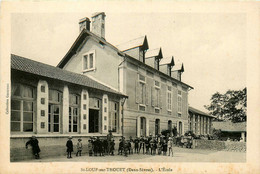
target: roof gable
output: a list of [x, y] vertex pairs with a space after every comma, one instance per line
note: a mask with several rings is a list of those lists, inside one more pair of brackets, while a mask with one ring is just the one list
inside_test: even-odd
[[164, 65], [168, 65], [173, 66], [175, 65], [174, 61], [174, 57], [172, 56], [170, 57], [162, 58], [160, 62], [160, 66]]
[[180, 63], [176, 64], [176, 65], [172, 67], [172, 72], [177, 71], [185, 72], [184, 71], [184, 67], [183, 63]]
[[124, 43], [117, 45], [117, 48], [122, 51], [124, 51], [138, 47], [142, 47], [143, 50], [145, 50], [149, 49], [147, 38], [146, 36], [142, 36], [137, 38]]
[[120, 55], [124, 55], [124, 53], [119, 50], [114, 46], [105, 40], [106, 39], [101, 38], [93, 33], [85, 29], [79, 34], [79, 35], [69, 50], [63, 58], [58, 64], [57, 67], [62, 68], [65, 66], [73, 55], [76, 54], [76, 53], [78, 49], [84, 41], [88, 35], [89, 36], [91, 37], [99, 43], [102, 44], [106, 45], [113, 49]]
[[155, 48], [157, 49], [148, 50], [145, 54], [145, 58], [158, 57], [160, 59], [163, 57], [161, 48]]

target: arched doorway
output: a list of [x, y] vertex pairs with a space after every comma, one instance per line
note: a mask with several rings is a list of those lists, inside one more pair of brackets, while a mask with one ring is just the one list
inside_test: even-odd
[[183, 135], [182, 128], [182, 122], [180, 120], [179, 125], [179, 130], [178, 131], [180, 135]]
[[140, 117], [140, 136], [146, 136], [146, 118], [144, 117]]
[[172, 131], [172, 121], [170, 119], [168, 122], [168, 130]]
[[160, 133], [160, 119], [156, 119], [155, 122], [155, 135], [161, 134]]

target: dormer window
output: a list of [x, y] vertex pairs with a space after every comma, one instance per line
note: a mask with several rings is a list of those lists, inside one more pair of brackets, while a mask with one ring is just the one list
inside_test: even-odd
[[159, 70], [159, 60], [156, 56], [154, 63], [154, 68], [158, 70]]
[[82, 70], [83, 72], [90, 71], [95, 69], [95, 51], [91, 51], [89, 52], [84, 54], [82, 58]]

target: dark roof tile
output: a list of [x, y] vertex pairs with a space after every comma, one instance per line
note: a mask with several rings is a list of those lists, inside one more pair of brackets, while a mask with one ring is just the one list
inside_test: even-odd
[[19, 56], [12, 54], [11, 55], [11, 69], [13, 69], [33, 74], [46, 77], [63, 81], [83, 86], [96, 89], [107, 92], [115, 94], [122, 96], [127, 97], [127, 96], [121, 93], [90, 78], [84, 75], [79, 74], [65, 70], [49, 65], [35, 61]]

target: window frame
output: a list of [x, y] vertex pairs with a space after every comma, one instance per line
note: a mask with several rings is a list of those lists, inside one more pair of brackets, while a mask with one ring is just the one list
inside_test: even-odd
[[[140, 110], [140, 106], [143, 107], [145, 107], [145, 111], [146, 109], [146, 89], [147, 91], [146, 84], [146, 76], [141, 74], [138, 74], [138, 80], [140, 88], [141, 89], [138, 89], [142, 91], [139, 93], [143, 94], [140, 96], [142, 101], [141, 103], [141, 100], [138, 106], [138, 110], [141, 111], [143, 110]], [[140, 79], [141, 76], [145, 77], [144, 78], [144, 80]]]
[[179, 117], [181, 117], [182, 113], [182, 92], [183, 91], [179, 90], [177, 92], [177, 112]]
[[[172, 112], [172, 93], [171, 86], [167, 86], [167, 92], [166, 90], [167, 98], [166, 96], [167, 106], [167, 111]], [[170, 93], [170, 98], [169, 96]]]
[[[50, 95], [51, 91], [56, 92], [57, 92], [59, 96], [58, 97], [59, 101], [58, 102], [52, 99], [51, 101], [49, 97], [48, 104], [48, 128], [47, 126], [48, 130], [47, 129], [48, 133], [52, 133], [57, 134], [61, 132], [61, 118], [62, 114], [63, 100], [62, 101], [63, 97], [63, 93], [60, 91], [56, 89], [49, 89], [49, 95], [50, 97]], [[59, 108], [59, 124], [58, 122], [59, 131], [55, 132], [54, 129], [54, 125], [58, 123], [54, 123], [54, 110], [52, 109], [56, 106], [60, 107]], [[50, 113], [49, 106], [50, 108], [51, 106], [52, 110]], [[49, 113], [50, 115], [50, 121], [49, 118]], [[52, 127], [49, 127], [50, 126]]]
[[[120, 102], [115, 101], [111, 100], [109, 100], [110, 109], [108, 117], [108, 130], [110, 130], [115, 133], [118, 133], [119, 129], [119, 120], [120, 122], [119, 117], [120, 117], [119, 112]], [[112, 125], [113, 120], [116, 124], [115, 125], [115, 132], [112, 128], [113, 123]], [[112, 119], [112, 117], [115, 118], [114, 116], [115, 116], [115, 113], [117, 117], [116, 118], [117, 119]]]
[[[72, 93], [70, 94], [69, 95], [69, 108], [71, 108], [71, 115], [69, 113], [69, 117], [71, 116], [71, 124], [70, 121], [69, 119], [69, 126], [71, 125], [71, 132], [69, 129], [68, 132], [73, 133], [79, 133], [79, 128], [80, 122], [79, 117], [80, 119], [80, 111], [81, 113], [80, 109], [81, 103], [80, 99], [81, 99], [80, 95]], [[74, 117], [74, 109], [77, 109], [77, 113], [76, 118], [77, 116], [77, 122], [76, 127], [77, 125], [77, 130], [78, 131], [74, 132], [74, 125], [75, 125], [73, 121]], [[76, 97], [76, 103], [71, 103], [70, 99], [72, 98], [70, 97]]]
[[[35, 129], [36, 111], [36, 102], [37, 104], [36, 97], [36, 87], [19, 83], [15, 83], [11, 84], [14, 86], [18, 86], [20, 87], [19, 92], [20, 92], [20, 96], [15, 95], [11, 93], [11, 105], [13, 101], [18, 101], [20, 105], [20, 110], [14, 110], [11, 106], [10, 120], [10, 132], [13, 133], [32, 133], [36, 131]], [[26, 111], [24, 109], [24, 103], [27, 102], [31, 102], [32, 104], [32, 111]], [[28, 113], [28, 112], [32, 113], [32, 121], [24, 121], [24, 114], [25, 112]], [[23, 90], [27, 87], [30, 88], [32, 91], [32, 97], [25, 97], [24, 94], [25, 90]], [[18, 112], [19, 114], [20, 120], [18, 121], [12, 121], [12, 112]], [[18, 123], [20, 124], [19, 131], [12, 131], [12, 128], [11, 123]], [[25, 123], [29, 123], [32, 124], [32, 131], [24, 131], [24, 125]]]
[[[83, 73], [86, 72], [95, 70], [96, 68], [95, 63], [96, 65], [96, 52], [97, 51], [94, 50], [90, 51], [86, 53], [85, 52], [82, 56], [82, 71]], [[90, 58], [89, 60], [90, 54], [93, 54], [93, 67], [91, 68], [89, 68], [90, 62]], [[87, 65], [89, 66], [86, 68], [84, 68], [85, 62], [85, 56], [88, 56]]]

